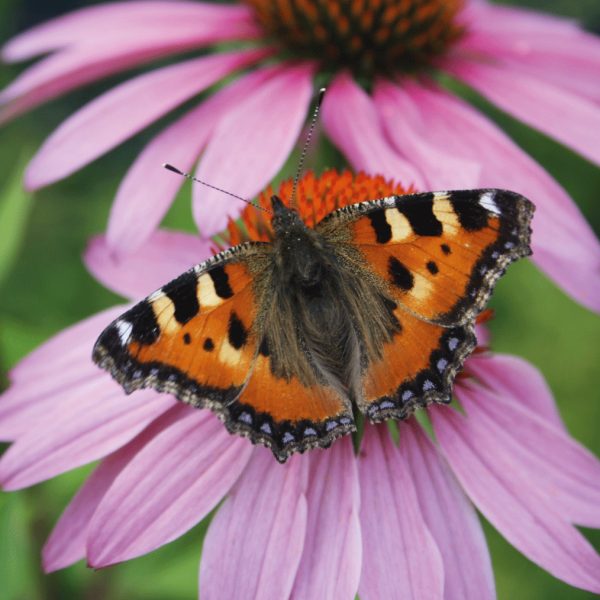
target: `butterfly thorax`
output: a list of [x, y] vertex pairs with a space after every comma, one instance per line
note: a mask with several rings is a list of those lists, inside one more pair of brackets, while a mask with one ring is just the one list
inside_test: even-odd
[[272, 201], [274, 216], [272, 223], [275, 235], [274, 247], [277, 267], [281, 282], [292, 287], [309, 294], [318, 294], [321, 284], [333, 267], [334, 260], [333, 255], [328, 249], [321, 235], [306, 226], [296, 211], [285, 207], [282, 202], [277, 196], [273, 196]]
[[274, 211], [273, 226], [275, 237], [273, 251], [274, 260], [273, 283], [275, 294], [266, 329], [270, 344], [276, 346], [279, 341], [285, 341], [285, 347], [275, 348], [271, 356], [274, 373], [286, 378], [293, 376], [299, 377], [306, 385], [327, 383], [345, 395], [352, 397], [358, 389], [361, 366], [361, 342], [352, 323], [352, 310], [345, 303], [344, 275], [337, 255], [321, 234], [305, 225], [296, 211], [285, 207], [279, 198], [273, 196], [272, 203]]

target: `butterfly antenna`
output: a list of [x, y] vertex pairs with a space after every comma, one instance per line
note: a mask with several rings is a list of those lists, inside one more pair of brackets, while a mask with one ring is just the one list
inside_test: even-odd
[[299, 178], [302, 171], [307, 152], [318, 117], [320, 108], [322, 103], [326, 88], [320, 88], [318, 97], [304, 145], [302, 150], [293, 184], [291, 199], [291, 206], [295, 208], [296, 206], [296, 194]]
[[163, 163], [162, 167], [193, 181], [228, 195], [242, 201], [259, 210], [272, 214], [270, 210], [255, 203], [245, 198], [201, 180], [190, 174], [182, 171], [172, 165], [167, 163]]

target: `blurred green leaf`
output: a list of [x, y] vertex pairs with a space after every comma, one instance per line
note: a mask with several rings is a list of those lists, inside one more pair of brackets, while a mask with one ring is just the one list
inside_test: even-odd
[[24, 238], [27, 220], [32, 204], [32, 196], [22, 189], [22, 168], [16, 169], [8, 183], [0, 193], [0, 282], [2, 282], [12, 267], [14, 263]]
[[27, 600], [40, 597], [38, 586], [39, 562], [35, 560], [28, 529], [24, 495], [4, 494], [0, 498], [0, 568], [1, 596], [3, 600]]

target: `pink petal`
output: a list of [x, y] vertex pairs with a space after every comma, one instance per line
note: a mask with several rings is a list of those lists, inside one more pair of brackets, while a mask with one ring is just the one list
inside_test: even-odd
[[82, 486], [64, 511], [43, 548], [43, 560], [44, 570], [48, 573], [65, 567], [85, 557], [87, 538], [91, 519], [101, 501], [119, 474], [145, 445], [190, 409], [184, 405], [179, 403], [157, 419], [126, 445], [104, 459]]
[[472, 187], [479, 178], [482, 168], [480, 162], [454, 156], [430, 141], [428, 137], [429, 125], [418, 108], [406, 94], [402, 93], [398, 87], [379, 80], [376, 84], [374, 92], [374, 104], [388, 139], [397, 152], [418, 165], [425, 178], [428, 189], [463, 189]]
[[[479, 435], [474, 435], [467, 419], [461, 416], [454, 409], [437, 407], [430, 412], [437, 438], [445, 455], [463, 487], [479, 509], [494, 526], [520, 551], [533, 561], [557, 577], [574, 586], [596, 592], [600, 592], [600, 559], [586, 539], [572, 526], [565, 519], [552, 499], [547, 498], [546, 489], [538, 490], [535, 481], [530, 480], [530, 469], [521, 470], [522, 464], [490, 461], [490, 455], [504, 450], [497, 443], [497, 437], [491, 440]], [[539, 427], [549, 427], [539, 420]]]
[[[530, 74], [595, 100], [600, 99], [600, 83], [597, 76], [600, 65], [600, 39], [572, 26], [557, 33], [556, 28], [544, 25], [533, 31], [512, 29], [508, 34], [505, 26], [499, 26], [496, 19], [488, 14], [475, 25], [470, 26], [466, 35], [460, 40], [454, 50], [468, 58], [474, 56], [483, 57], [494, 62], [500, 62], [512, 70]], [[516, 14], [511, 19], [513, 24], [520, 20], [522, 14]]]
[[44, 374], [55, 375], [58, 371], [71, 364], [79, 357], [82, 363], [88, 364], [88, 356], [83, 357], [82, 349], [91, 344], [89, 348], [105, 327], [128, 307], [118, 306], [100, 312], [76, 324], [61, 331], [33, 351], [18, 363], [10, 372], [10, 381], [16, 383], [27, 383], [34, 379], [38, 379]]
[[3, 393], [0, 402], [0, 440], [14, 440], [38, 424], [47, 424], [49, 416], [60, 413], [72, 402], [76, 404], [80, 395], [116, 389], [109, 376], [98, 369], [91, 360], [91, 349], [96, 338], [108, 324], [124, 311], [127, 307], [117, 307], [101, 313], [65, 330], [49, 340], [21, 361], [10, 373], [11, 385], [7, 391]]
[[312, 452], [310, 456], [310, 469], [307, 496], [308, 515], [306, 536], [302, 558], [296, 577], [291, 597], [299, 599], [312, 598], [339, 600], [355, 598], [360, 578], [362, 551], [359, 518], [360, 497], [356, 462], [351, 439], [346, 437], [334, 444], [330, 449]]
[[205, 517], [227, 493], [238, 478], [252, 454], [252, 447], [246, 440], [228, 433], [221, 422], [211, 413], [187, 407], [177, 420], [147, 443], [122, 471], [100, 504], [91, 521], [87, 547], [88, 563], [95, 567], [102, 567], [147, 553], [179, 537]]
[[[46, 141], [28, 166], [25, 177], [26, 185], [32, 190], [61, 179], [72, 173], [133, 135], [167, 112], [236, 69], [255, 61], [265, 54], [261, 49], [210, 55], [150, 72], [125, 82], [94, 100], [65, 120]], [[152, 102], [146, 101], [150, 97]]]
[[211, 523], [204, 542], [203, 555], [200, 570], [200, 596], [205, 600], [228, 598], [246, 598], [261, 599], [286, 598], [290, 595], [302, 553], [307, 523], [306, 485], [308, 461], [306, 457], [294, 456], [283, 466], [277, 463], [269, 450], [258, 447], [249, 463], [243, 476], [237, 483]]
[[360, 597], [364, 600], [388, 598], [419, 599], [427, 598], [432, 600], [443, 597], [444, 581], [444, 570], [441, 554], [424, 520], [413, 480], [407, 464], [393, 443], [385, 426], [366, 426], [358, 462], [362, 497], [360, 514], [363, 542], [363, 567], [359, 590]]
[[475, 328], [475, 332], [477, 341], [477, 345], [483, 347], [489, 347], [491, 343], [491, 335], [489, 329], [486, 324], [476, 324]]
[[33, 378], [27, 383], [15, 385], [4, 393], [0, 405], [0, 439], [15, 441], [33, 428], [48, 423], [48, 419], [59, 415], [77, 403], [81, 395], [103, 395], [116, 392], [117, 388], [111, 378], [91, 361], [90, 352], [93, 342], [90, 342], [84, 349], [85, 354], [75, 363], [66, 369], [58, 368], [56, 372], [46, 374], [39, 379]]
[[560, 512], [565, 518], [575, 523], [592, 527], [600, 527], [600, 462], [588, 451], [573, 440], [564, 430], [560, 430], [525, 407], [521, 406], [508, 394], [473, 385], [462, 386], [456, 391], [468, 415], [467, 425], [474, 440], [479, 436], [484, 437], [489, 442], [480, 448], [483, 457], [490, 447], [494, 448], [488, 460], [512, 469], [517, 465], [519, 470], [536, 490], [545, 492], [545, 496]]
[[414, 106], [418, 107], [428, 125], [427, 133], [432, 143], [447, 150], [448, 154], [480, 162], [482, 169], [480, 178], [470, 187], [510, 187], [530, 198], [537, 206], [533, 224], [533, 260], [581, 303], [595, 310], [600, 310], [600, 278], [596, 277], [600, 269], [600, 246], [596, 237], [576, 206], [562, 189], [543, 169], [521, 150], [497, 127], [467, 104], [445, 93], [406, 82], [402, 88], [395, 88], [394, 93], [411, 99]]
[[418, 189], [424, 189], [424, 179], [414, 166], [402, 159], [386, 141], [374, 106], [369, 97], [353, 80], [349, 74], [343, 72], [335, 78], [328, 88], [323, 103], [322, 115], [324, 128], [331, 139], [345, 155], [356, 170], [362, 170], [368, 173], [382, 174], [407, 187], [412, 184]]
[[468, 371], [473, 374], [490, 389], [495, 391], [507, 400], [530, 410], [535, 414], [561, 430], [566, 431], [551, 391], [542, 373], [528, 362], [516, 356], [495, 353], [491, 354], [473, 356], [468, 363]]
[[[285, 65], [276, 70], [273, 76], [227, 112], [215, 129], [197, 169], [197, 178], [248, 199], [253, 198], [280, 170], [296, 142], [309, 108], [313, 92], [312, 79], [315, 67], [311, 62], [295, 65]], [[227, 197], [221, 192], [197, 185], [193, 190], [193, 212], [195, 220], [204, 237], [208, 237], [224, 229], [229, 217], [237, 217], [245, 204]]]
[[139, 299], [148, 295], [155, 290], [164, 285], [196, 264], [208, 258], [212, 255], [210, 242], [201, 239], [194, 235], [175, 231], [158, 230], [137, 251], [118, 260], [107, 246], [107, 239], [103, 236], [98, 236], [92, 239], [86, 251], [84, 259], [86, 266], [92, 275], [106, 287], [119, 294], [132, 299]]
[[218, 122], [220, 117], [254, 91], [274, 71], [273, 66], [254, 71], [238, 79], [212, 96], [161, 132], [149, 143], [138, 157], [121, 183], [111, 210], [107, 234], [107, 245], [119, 256], [137, 250], [161, 220], [185, 180], [159, 167], [163, 162], [169, 162], [181, 169], [189, 172]]
[[11, 103], [0, 112], [0, 123], [48, 100], [90, 82], [148, 61], [222, 40], [253, 37], [255, 28], [246, 18], [231, 22], [226, 18], [223, 23], [208, 19], [204, 24], [204, 28], [195, 20], [189, 20], [185, 26], [165, 21], [156, 27], [126, 28], [116, 35], [107, 33], [106, 28], [99, 30], [100, 39], [87, 38], [81, 45], [70, 46], [38, 62], [25, 71], [0, 94], [0, 103]]
[[479, 64], [472, 62], [456, 62], [451, 68], [452, 73], [467, 83], [505, 111], [575, 150], [591, 161], [600, 164], [600, 150], [595, 133], [600, 129], [600, 107], [588, 100], [552, 84], [501, 65], [495, 66], [483, 63]]
[[461, 20], [468, 29], [468, 33], [474, 31], [492, 36], [497, 35], [504, 35], [509, 38], [523, 36], [535, 37], [542, 35], [546, 36], [551, 35], [558, 39], [565, 36], [569, 36], [580, 29], [575, 20], [546, 13], [518, 7], [497, 5], [484, 1], [469, 1], [461, 13]]
[[128, 442], [157, 417], [173, 405], [175, 401], [171, 396], [147, 390], [139, 391], [127, 397], [116, 382], [108, 382], [107, 389], [73, 399], [60, 413], [53, 412], [50, 426], [47, 419], [32, 426], [9, 447], [0, 460], [0, 482], [5, 490], [13, 490], [29, 486], [107, 455]]
[[401, 460], [406, 461], [417, 492], [418, 500], [426, 524], [434, 538], [441, 553], [444, 565], [444, 600], [482, 600], [495, 598], [495, 587], [488, 547], [477, 514], [436, 449], [414, 418], [400, 425], [400, 448]]
[[192, 22], [200, 35], [205, 35], [227, 24], [229, 31], [223, 32], [232, 35], [235, 31], [235, 37], [245, 37], [250, 34], [258, 34], [251, 11], [246, 6], [225, 6], [211, 3], [191, 2], [138, 2], [116, 2], [82, 8], [46, 22], [27, 30], [8, 41], [2, 49], [2, 58], [8, 62], [26, 60], [47, 52], [75, 44], [84, 44], [92, 39], [100, 42], [106, 39], [107, 33], [123, 40], [127, 39], [132, 30], [153, 30], [156, 36], [173, 29], [190, 27]]

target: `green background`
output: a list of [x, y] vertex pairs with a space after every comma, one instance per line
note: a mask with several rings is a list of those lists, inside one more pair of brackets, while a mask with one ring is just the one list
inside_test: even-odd
[[[4, 375], [19, 359], [57, 331], [119, 300], [99, 285], [84, 269], [80, 257], [90, 235], [104, 231], [110, 205], [120, 179], [144, 144], [160, 127], [160, 122], [66, 180], [28, 197], [21, 189], [20, 179], [24, 166], [47, 135], [70, 113], [110, 86], [132, 75], [128, 73], [85, 88], [40, 108], [0, 130], [0, 374]], [[86, 467], [17, 493], [0, 494], [0, 600], [72, 599], [149, 600], [195, 598], [198, 562], [206, 523], [199, 525], [183, 537], [151, 554], [99, 572], [90, 571], [82, 563], [48, 576], [41, 572], [39, 550], [61, 512], [91, 468]], [[528, 262], [521, 262], [511, 268], [491, 301], [497, 316], [491, 324], [494, 350], [523, 356], [541, 369], [551, 385], [570, 433], [586, 446], [599, 453], [600, 396], [598, 390], [600, 319], [568, 298]], [[517, 143], [542, 163], [571, 194], [597, 231], [600, 224], [600, 170], [544, 136], [525, 127], [476, 98], [470, 98], [510, 133]], [[500, 599], [590, 598], [594, 595], [571, 588], [552, 577], [515, 551], [490, 525], [484, 525], [491, 552]], [[30, 25], [83, 4], [67, 1], [53, 2], [0, 0], [0, 41]], [[578, 18], [589, 29], [600, 33], [600, 3], [596, 0], [528, 0], [527, 5]], [[193, 231], [188, 190], [187, 186], [166, 218], [167, 226]], [[0, 85], [8, 83], [23, 67], [0, 67]], [[584, 531], [596, 546], [600, 548], [600, 534]], [[296, 157], [292, 157], [284, 173], [292, 176]]]

